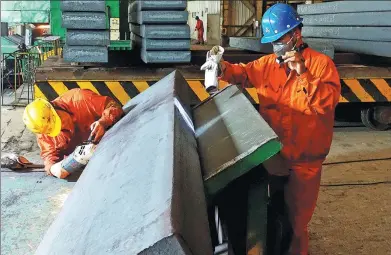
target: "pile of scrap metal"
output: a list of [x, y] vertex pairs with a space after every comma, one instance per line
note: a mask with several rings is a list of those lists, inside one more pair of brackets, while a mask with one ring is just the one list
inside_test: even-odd
[[69, 62], [99, 62], [103, 63], [108, 62], [108, 46], [110, 43], [106, 22], [106, 10], [105, 1], [99, 0], [92, 1], [92, 0], [77, 1], [69, 0], [61, 0], [62, 20], [62, 27], [67, 29], [66, 34], [66, 43], [63, 50], [64, 61]]
[[391, 57], [391, 5], [389, 1], [336, 1], [322, 3], [302, 5], [298, 5], [298, 13], [304, 18], [303, 22], [304, 26], [302, 31], [304, 39], [307, 43], [321, 43], [326, 42], [334, 47], [336, 51], [348, 52], [372, 55], [387, 57]]
[[[281, 147], [278, 137], [258, 113], [237, 86], [230, 86], [191, 109], [191, 91], [184, 78], [178, 71], [174, 71], [156, 84], [130, 100], [124, 107], [126, 115], [106, 133], [57, 217], [48, 230], [35, 254], [120, 254], [179, 254], [212, 255], [234, 247], [238, 240], [226, 233], [226, 225], [233, 234], [238, 222], [247, 227], [247, 232], [238, 237], [248, 251], [264, 254], [266, 245], [267, 185], [261, 178], [246, 178], [251, 181], [246, 187], [244, 207], [233, 204], [233, 198], [225, 195], [225, 190], [236, 180], [252, 172], [261, 173], [259, 165], [276, 157]], [[244, 216], [219, 217], [229, 215], [234, 207], [244, 211]], [[216, 202], [222, 195], [231, 205], [219, 207]]]
[[146, 63], [189, 63], [191, 59], [190, 44], [190, 32], [188, 24], [187, 26], [188, 13], [186, 10], [187, 4], [187, 0], [173, 1], [147, 1], [142, 0], [130, 2], [128, 8], [128, 18], [132, 43], [139, 48], [141, 48], [141, 59]]

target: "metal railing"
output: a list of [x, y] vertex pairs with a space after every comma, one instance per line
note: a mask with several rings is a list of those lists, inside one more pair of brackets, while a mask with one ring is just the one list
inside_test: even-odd
[[44, 61], [51, 56], [61, 55], [62, 51], [59, 40], [54, 40], [52, 41], [44, 41], [35, 46], [30, 48], [27, 50], [21, 50], [10, 53], [5, 53], [2, 55], [1, 72], [2, 83], [1, 90], [1, 106], [25, 106], [34, 100], [34, 92], [35, 74], [37, 67], [41, 66]]

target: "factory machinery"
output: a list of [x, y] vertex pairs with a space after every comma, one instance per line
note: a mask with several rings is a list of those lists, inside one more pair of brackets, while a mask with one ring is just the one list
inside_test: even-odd
[[[209, 97], [203, 84], [204, 74], [199, 68], [205, 61], [206, 52], [214, 45], [206, 46], [190, 45], [190, 34], [194, 29], [187, 25], [189, 14], [186, 1], [127, 1], [119, 0], [73, 1], [51, 1], [51, 34], [60, 37], [63, 43], [62, 56], [50, 57], [36, 72], [36, 81], [34, 87], [35, 97], [43, 97], [51, 100], [72, 88], [87, 88], [104, 95], [109, 95], [123, 105], [129, 100], [149, 87], [173, 70], [179, 70], [184, 76], [193, 92], [193, 104], [197, 104]], [[297, 10], [304, 19], [303, 36], [310, 46], [332, 57], [337, 66], [341, 78], [342, 90], [336, 117], [357, 116], [369, 128], [377, 130], [388, 130], [391, 126], [391, 52], [391, 8], [387, 1], [372, 1], [370, 7], [365, 1], [358, 1], [354, 4], [340, 1], [298, 5]], [[259, 38], [247, 38], [230, 37], [230, 45], [221, 45], [225, 48], [224, 59], [231, 62], [241, 62], [246, 63], [270, 52], [271, 47], [259, 45]], [[248, 88], [243, 92], [254, 105], [259, 103], [255, 88]], [[220, 90], [228, 85], [220, 81]], [[270, 1], [265, 1], [264, 6]]]

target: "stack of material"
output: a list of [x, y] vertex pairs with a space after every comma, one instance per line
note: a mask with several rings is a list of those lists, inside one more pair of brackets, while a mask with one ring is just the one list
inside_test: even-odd
[[298, 6], [298, 12], [304, 19], [303, 35], [304, 39], [307, 43], [319, 43], [326, 42], [333, 45], [336, 51], [341, 51], [381, 56], [391, 57], [391, 5], [389, 1], [359, 1], [338, 1], [331, 2]]
[[[273, 53], [273, 48], [271, 44], [270, 43], [264, 44], [260, 43], [261, 38], [255, 37], [230, 37], [229, 39], [229, 43], [230, 47], [231, 47], [257, 52], [264, 53], [268, 54]], [[334, 57], [334, 49], [333, 45], [329, 44], [326, 42], [311, 42], [313, 41], [308, 42], [306, 41], [311, 48], [328, 56], [333, 59]]]
[[109, 31], [107, 30], [105, 8], [105, 0], [87, 0], [81, 1], [61, 0], [62, 20], [62, 26], [67, 29], [66, 36], [66, 44], [63, 51], [64, 59], [67, 62], [108, 62], [108, 46], [110, 42], [109, 37]]
[[188, 12], [185, 11], [187, 4], [186, 0], [150, 1], [141, 0], [139, 1], [134, 1], [129, 4], [128, 13], [129, 13], [128, 20], [130, 24], [131, 38], [133, 44], [141, 48], [141, 58], [146, 63], [187, 63], [191, 61], [190, 42], [190, 30], [187, 24]]

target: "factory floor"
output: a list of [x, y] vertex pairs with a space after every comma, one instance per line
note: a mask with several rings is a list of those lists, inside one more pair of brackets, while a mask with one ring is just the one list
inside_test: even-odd
[[[317, 208], [310, 226], [310, 255], [365, 254], [391, 254], [391, 144], [391, 132], [381, 132], [371, 131], [363, 127], [343, 127], [335, 128], [334, 138], [330, 154], [324, 166], [321, 189]], [[52, 177], [46, 177], [43, 172], [26, 173], [18, 175], [2, 169], [2, 192], [1, 205], [2, 209], [1, 230], [2, 254], [33, 254], [42, 237], [62, 206], [74, 183], [66, 183], [58, 181]], [[23, 108], [1, 107], [1, 151], [18, 153], [37, 163], [39, 162], [39, 150], [34, 136], [24, 126], [22, 120]], [[33, 174], [38, 175], [33, 187], [50, 182], [56, 193], [51, 197], [49, 202], [43, 201], [44, 197], [35, 197], [35, 201], [30, 204], [23, 202], [23, 187], [14, 188], [11, 195], [5, 194], [4, 185], [12, 180], [24, 178]], [[25, 211], [17, 211], [16, 208], [24, 208]]]

